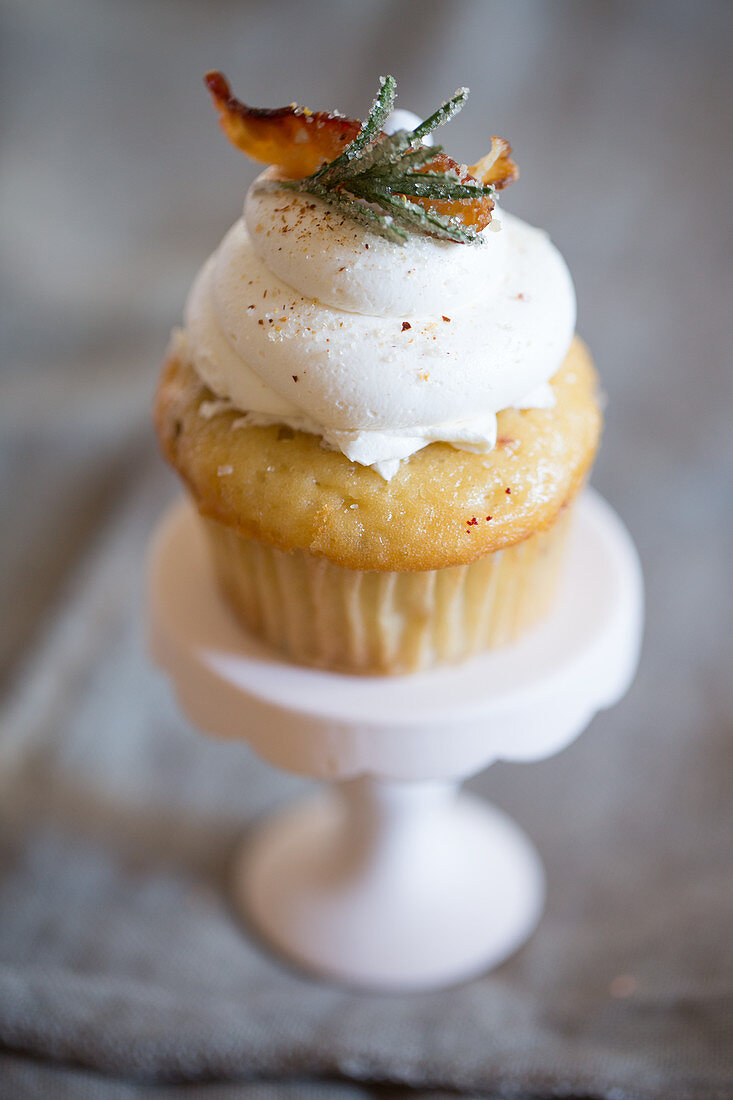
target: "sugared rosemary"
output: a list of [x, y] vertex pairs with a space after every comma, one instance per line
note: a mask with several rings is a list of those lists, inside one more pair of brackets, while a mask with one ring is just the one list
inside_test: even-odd
[[262, 182], [264, 189], [284, 189], [316, 196], [357, 222], [401, 245], [407, 241], [410, 232], [416, 231], [463, 243], [483, 243], [483, 238], [477, 230], [464, 224], [459, 217], [445, 215], [411, 200], [417, 198], [438, 201], [475, 200], [494, 196], [495, 186], [478, 182], [463, 182], [455, 169], [418, 171], [443, 151], [443, 147], [422, 145], [423, 139], [461, 110], [468, 97], [468, 88], [460, 89], [436, 111], [412, 130], [401, 129], [391, 135], [382, 133], [382, 126], [393, 107], [396, 94], [396, 80], [390, 76], [381, 79], [379, 92], [355, 139], [334, 159], [303, 179]]

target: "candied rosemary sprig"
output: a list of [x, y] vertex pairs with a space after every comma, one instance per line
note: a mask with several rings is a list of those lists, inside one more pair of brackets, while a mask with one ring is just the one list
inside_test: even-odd
[[468, 97], [468, 89], [462, 87], [436, 111], [412, 130], [400, 130], [391, 135], [382, 133], [382, 127], [394, 104], [397, 84], [392, 76], [381, 78], [379, 92], [355, 139], [334, 159], [303, 179], [262, 182], [260, 186], [267, 189], [284, 189], [316, 196], [355, 221], [399, 244], [405, 244], [410, 232], [416, 231], [462, 243], [483, 243], [483, 238], [475, 228], [465, 225], [459, 217], [447, 216], [411, 200], [443, 201], [474, 200], [495, 196], [495, 186], [474, 181], [463, 182], [455, 169], [431, 168], [431, 162], [444, 150], [442, 146], [424, 146], [422, 140], [461, 110]]

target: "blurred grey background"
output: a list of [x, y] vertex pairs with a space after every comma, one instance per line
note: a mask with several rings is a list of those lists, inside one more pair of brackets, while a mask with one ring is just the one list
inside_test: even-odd
[[[639, 678], [626, 701], [557, 759], [523, 769], [498, 766], [476, 783], [543, 838], [543, 854], [550, 866], [551, 912], [571, 920], [601, 904], [611, 926], [625, 924], [648, 988], [712, 990], [730, 1006], [733, 978], [723, 959], [730, 947], [730, 796], [733, 733], [733, 5], [715, 0], [5, 0], [1, 8], [3, 113], [0, 160], [0, 661], [9, 698], [3, 732], [15, 766], [35, 760], [23, 787], [28, 806], [56, 795], [56, 823], [75, 820], [70, 805], [82, 805], [95, 830], [105, 832], [110, 814], [117, 842], [134, 834], [122, 792], [136, 804], [174, 805], [179, 791], [175, 859], [198, 861], [219, 834], [211, 822], [240, 822], [240, 787], [244, 774], [257, 776], [255, 810], [288, 786], [243, 751], [198, 744], [148, 668], [142, 642], [140, 595], [145, 540], [158, 513], [177, 490], [158, 457], [148, 421], [151, 396], [169, 330], [178, 323], [190, 279], [237, 215], [255, 169], [222, 136], [202, 83], [203, 72], [221, 68], [239, 96], [258, 106], [292, 102], [361, 116], [371, 101], [379, 74], [398, 77], [399, 105], [423, 114], [466, 83], [473, 92], [467, 108], [444, 132], [448, 150], [469, 162], [483, 153], [493, 132], [512, 140], [522, 179], [507, 192], [506, 207], [548, 230], [567, 258], [578, 288], [579, 330], [594, 351], [608, 397], [606, 433], [593, 480], [629, 525], [641, 553], [649, 596], [646, 640]], [[681, 1030], [687, 1054], [711, 1066], [710, 1034], [720, 1024], [714, 1010]], [[612, 834], [618, 840], [613, 864], [598, 883], [595, 855]], [[571, 1001], [580, 968], [593, 973], [593, 943], [559, 992]], [[27, 889], [54, 907], [50, 870]], [[19, 932], [2, 957], [18, 960], [33, 953]], [[200, 779], [193, 794], [181, 779], [195, 758]], [[565, 853], [589, 862], [585, 875], [572, 872]], [[186, 821], [206, 819], [197, 831], [194, 860]]]

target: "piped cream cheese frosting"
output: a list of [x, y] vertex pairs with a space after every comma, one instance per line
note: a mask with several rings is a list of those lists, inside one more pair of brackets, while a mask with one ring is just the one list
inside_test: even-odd
[[550, 407], [554, 401], [549, 382], [567, 353], [575, 327], [575, 295], [567, 266], [544, 232], [497, 208], [480, 245], [467, 245], [414, 233], [402, 247], [372, 233], [314, 197], [260, 186], [274, 178], [271, 168], [261, 175], [247, 194], [243, 215], [201, 269], [191, 289], [185, 312], [185, 348], [199, 376], [220, 400], [243, 413], [234, 425], [280, 423], [321, 436], [324, 443], [389, 479], [409, 455], [435, 441], [474, 452], [489, 452], [496, 442], [496, 414], [504, 408]]

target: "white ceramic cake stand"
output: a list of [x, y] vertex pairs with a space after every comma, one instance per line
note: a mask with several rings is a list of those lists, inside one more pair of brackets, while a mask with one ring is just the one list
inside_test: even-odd
[[392, 990], [437, 988], [476, 974], [502, 961], [529, 936], [540, 916], [544, 894], [543, 870], [532, 844], [510, 819], [478, 798], [457, 792], [459, 783], [497, 760], [530, 761], [553, 755], [577, 737], [597, 710], [614, 704], [626, 691], [636, 669], [642, 624], [642, 581], [634, 546], [615, 514], [599, 496], [587, 491], [577, 506], [562, 590], [552, 617], [515, 645], [451, 668], [399, 678], [358, 677], [307, 669], [285, 663], [244, 633], [218, 597], [198, 519], [190, 504], [176, 504], [162, 520], [153, 542], [150, 591], [150, 634], [153, 657], [171, 677], [183, 709], [196, 726], [210, 734], [244, 740], [274, 766], [331, 783], [325, 791], [273, 816], [245, 843], [235, 865], [234, 889], [238, 907], [266, 941], [288, 958], [320, 975], [365, 988]]

